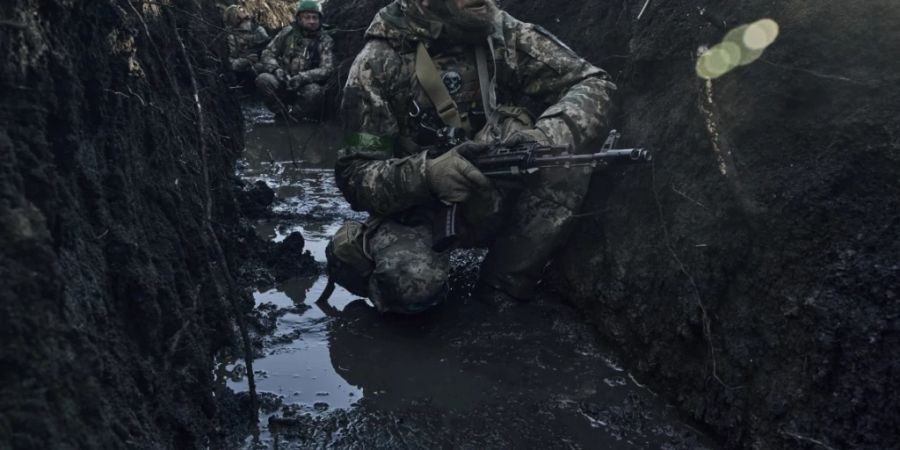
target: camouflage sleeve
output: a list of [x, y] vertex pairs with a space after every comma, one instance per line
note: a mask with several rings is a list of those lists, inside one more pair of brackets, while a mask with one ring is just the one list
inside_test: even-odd
[[341, 113], [347, 135], [345, 146], [341, 149], [335, 169], [337, 184], [354, 210], [362, 210], [379, 215], [389, 215], [429, 201], [430, 195], [425, 176], [425, 154], [419, 154], [401, 158], [394, 158], [394, 146], [399, 132], [398, 123], [391, 107], [391, 99], [397, 92], [401, 62], [398, 54], [386, 42], [375, 40], [368, 42], [353, 62], [344, 90]]
[[283, 53], [284, 43], [288, 36], [292, 32], [292, 27], [289, 25], [283, 28], [268, 44], [261, 54], [261, 62], [264, 66], [267, 72], [271, 72], [278, 68], [279, 68], [278, 58]]
[[239, 57], [238, 53], [239, 51], [236, 37], [232, 33], [228, 33], [226, 40], [228, 48], [228, 56], [233, 59]]
[[228, 58], [228, 67], [233, 71], [241, 71], [245, 65], [250, 63], [241, 53], [241, 49], [238, 43], [238, 39], [232, 34], [227, 35], [227, 42], [229, 51]]
[[228, 43], [228, 68], [234, 71], [240, 62], [238, 60], [240, 56], [238, 54], [239, 48], [238, 50], [237, 40], [232, 33], [228, 33], [228, 36], [225, 38], [225, 42]]
[[545, 29], [532, 24], [523, 24], [516, 43], [520, 58], [519, 69], [524, 91], [528, 95], [549, 106], [540, 116], [535, 126], [550, 138], [552, 144], [565, 145], [577, 148], [590, 141], [597, 138], [608, 117], [611, 104], [609, 94], [615, 87], [604, 71], [587, 62]]
[[261, 26], [257, 26], [254, 32], [254, 44], [259, 44], [264, 42], [269, 41], [270, 37], [266, 29]]
[[330, 36], [323, 34], [319, 46], [320, 58], [320, 62], [319, 66], [313, 69], [302, 72], [310, 82], [323, 83], [331, 77], [334, 71], [334, 41]]

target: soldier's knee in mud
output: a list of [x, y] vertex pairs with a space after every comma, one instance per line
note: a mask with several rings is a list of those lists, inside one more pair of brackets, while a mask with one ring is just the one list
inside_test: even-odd
[[315, 83], [309, 83], [302, 88], [302, 96], [311, 100], [316, 100], [324, 94], [324, 89], [322, 86]]
[[269, 73], [262, 73], [256, 77], [255, 82], [256, 87], [261, 93], [266, 94], [273, 94], [277, 90], [279, 86], [279, 82], [277, 78], [273, 75]]
[[309, 115], [314, 115], [320, 112], [324, 98], [324, 88], [317, 84], [311, 83], [304, 86], [298, 94], [295, 107]]
[[379, 266], [366, 251], [366, 226], [360, 222], [348, 221], [335, 233], [325, 250], [329, 277], [336, 283], [355, 295], [370, 298], [380, 311], [407, 314], [419, 313], [443, 301], [446, 297], [448, 290], [446, 270], [426, 270], [432, 265], [428, 255], [413, 253], [383, 257]]
[[423, 271], [414, 260], [410, 262], [393, 266], [393, 272], [374, 272], [370, 281], [370, 290], [373, 302], [382, 310], [404, 314], [414, 314], [422, 312], [442, 302], [446, 299], [449, 288], [446, 277], [439, 276], [436, 272]]
[[353, 221], [344, 223], [325, 248], [328, 275], [333, 281], [354, 295], [362, 297], [369, 297], [369, 279], [374, 267], [374, 263], [366, 254], [364, 247], [364, 234], [365, 230], [363, 224]]

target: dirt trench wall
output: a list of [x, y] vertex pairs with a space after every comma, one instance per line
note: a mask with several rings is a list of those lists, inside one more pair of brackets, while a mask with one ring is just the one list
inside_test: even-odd
[[[622, 144], [644, 144], [657, 156], [652, 167], [609, 170], [596, 178], [571, 241], [554, 263], [552, 274], [605, 337], [621, 349], [623, 362], [652, 388], [702, 423], [728, 447], [763, 448], [890, 448], [899, 446], [900, 373], [900, 279], [898, 226], [900, 222], [900, 123], [896, 118], [900, 101], [900, 35], [896, 29], [900, 8], [890, 1], [854, 2], [760, 1], [710, 2], [503, 0], [501, 5], [518, 18], [543, 25], [592, 62], [608, 70], [619, 87], [613, 123], [625, 135]], [[719, 43], [728, 29], [769, 16], [780, 24], [780, 36], [759, 60], [706, 84], [693, 71], [699, 48]], [[365, 25], [385, 0], [326, 3], [333, 24], [349, 28]], [[362, 44], [361, 33], [338, 41], [346, 68]]]
[[239, 110], [218, 77], [219, 16], [212, 3], [180, 0], [141, 3], [123, 0], [73, 2], [61, 0], [8, 0], [0, 8], [0, 277], [0, 448], [189, 448], [209, 445], [214, 407], [212, 396], [213, 352], [232, 336], [227, 260], [216, 237], [237, 220], [232, 195], [233, 162], [242, 146]]
[[326, 95], [326, 110], [325, 114], [333, 120], [339, 120], [338, 114], [341, 98], [341, 92], [356, 54], [361, 50], [365, 42], [365, 31], [372, 19], [381, 8], [391, 2], [387, 0], [355, 0], [353, 1], [328, 1], [324, 5], [325, 20], [332, 26], [331, 35], [334, 39], [336, 60], [335, 82]]
[[254, 17], [256, 23], [266, 28], [272, 37], [285, 26], [289, 24], [293, 21], [295, 9], [298, 2], [293, 0], [224, 0], [218, 2], [218, 7], [223, 11], [227, 6], [237, 4], [245, 7]]
[[[620, 112], [614, 121], [629, 143], [652, 147], [657, 158], [650, 168], [613, 169], [595, 179], [583, 220], [555, 266], [573, 300], [621, 350], [625, 364], [637, 370], [640, 378], [717, 434], [728, 447], [769, 448], [894, 448], [900, 445], [900, 398], [895, 394], [900, 386], [900, 260], [900, 125], [896, 118], [900, 101], [900, 62], [893, 56], [900, 50], [899, 7], [888, 1], [834, 3], [741, 1], [737, 2], [650, 2], [641, 15], [642, 2], [541, 2], [509, 0], [503, 3], [520, 18], [541, 22], [585, 56], [609, 70], [617, 82]], [[706, 84], [693, 73], [698, 47], [719, 43], [727, 29], [768, 16], [780, 24], [780, 37], [759, 60]]]

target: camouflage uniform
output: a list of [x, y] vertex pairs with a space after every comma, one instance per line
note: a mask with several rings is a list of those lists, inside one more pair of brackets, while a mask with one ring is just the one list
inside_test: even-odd
[[[372, 261], [370, 269], [349, 277], [344, 263], [329, 252], [329, 269], [336, 282], [372, 299], [379, 309], [410, 313], [420, 311], [440, 301], [445, 294], [449, 267], [449, 252], [437, 253], [430, 248], [432, 233], [430, 225], [435, 211], [442, 206], [430, 192], [425, 173], [428, 143], [417, 130], [416, 120], [410, 114], [420, 107], [434, 110], [415, 76], [415, 51], [419, 42], [425, 43], [443, 78], [455, 79], [449, 91], [460, 109], [475, 124], [482, 105], [473, 46], [448, 44], [440, 39], [440, 24], [419, 22], [409, 17], [407, 0], [397, 0], [380, 11], [367, 31], [367, 44], [355, 60], [344, 90], [342, 113], [349, 140], [336, 165], [337, 184], [353, 208], [371, 213], [360, 244], [365, 255]], [[471, 137], [480, 141], [502, 141], [517, 129], [532, 128], [546, 136], [548, 143], [579, 149], [599, 135], [609, 108], [609, 91], [615, 88], [604, 72], [585, 61], [542, 28], [519, 21], [502, 11], [489, 42], [494, 54], [487, 56], [500, 119]], [[546, 171], [527, 177], [518, 188], [498, 187], [498, 192], [480, 192], [460, 207], [465, 247], [486, 247], [490, 250], [481, 268], [480, 283], [519, 299], [529, 298], [549, 257], [562, 242], [585, 193], [590, 175], [584, 171]], [[533, 124], [511, 107], [523, 106], [525, 96], [541, 113]]]
[[228, 28], [227, 42], [229, 51], [229, 64], [232, 71], [236, 73], [251, 73], [254, 71], [253, 66], [259, 62], [259, 53], [258, 49], [264, 45], [269, 41], [269, 36], [263, 27], [257, 26], [255, 30], [247, 30], [231, 27]]
[[[284, 108], [290, 108], [295, 115], [310, 115], [319, 110], [325, 95], [325, 84], [334, 72], [334, 44], [332, 38], [321, 31], [307, 32], [299, 26], [288, 25], [272, 40], [262, 53], [262, 67], [265, 72], [257, 77], [256, 84], [263, 96], [268, 108], [275, 112], [284, 112]], [[279, 78], [275, 74], [279, 69], [283, 71], [285, 77]], [[294, 78], [297, 83], [296, 87], [291, 85], [288, 78]]]

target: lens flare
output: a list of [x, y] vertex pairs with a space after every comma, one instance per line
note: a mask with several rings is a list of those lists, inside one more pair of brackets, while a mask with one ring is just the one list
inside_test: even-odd
[[709, 80], [719, 77], [739, 66], [750, 64], [760, 58], [766, 48], [774, 42], [779, 33], [779, 26], [774, 20], [766, 18], [749, 24], [742, 25], [733, 29], [726, 34], [722, 42], [703, 52], [698, 59], [695, 70], [699, 77]]
[[711, 79], [717, 78], [731, 70], [737, 64], [733, 60], [731, 54], [720, 44], [708, 50], [698, 59], [698, 74], [703, 74], [704, 78]]
[[732, 42], [723, 42], [716, 47], [719, 47], [727, 58], [727, 63], [730, 69], [740, 64], [742, 57], [742, 48], [738, 45]]
[[757, 50], [763, 50], [774, 42], [779, 33], [779, 26], [773, 19], [763, 19], [749, 25], [743, 35], [743, 43], [747, 48]]
[[698, 76], [706, 80], [710, 80], [717, 77], [707, 69], [706, 62], [706, 56], [709, 50], [704, 50], [698, 59], [695, 66], [695, 70]]
[[749, 27], [749, 23], [735, 28], [731, 30], [727, 33], [723, 39], [723, 42], [733, 42], [739, 45], [743, 46], [743, 37]]

